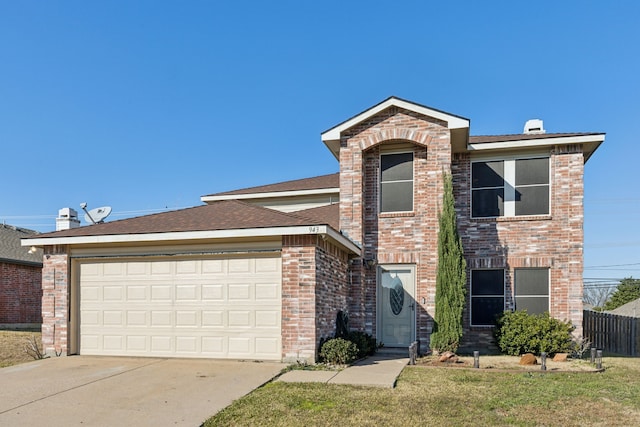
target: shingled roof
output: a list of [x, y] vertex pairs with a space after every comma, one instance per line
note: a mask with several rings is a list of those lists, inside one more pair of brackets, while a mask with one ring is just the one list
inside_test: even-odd
[[317, 208], [291, 213], [286, 213], [236, 200], [227, 200], [190, 208], [132, 218], [32, 236], [39, 239], [48, 238], [134, 234], [166, 233], [173, 232], [210, 231], [318, 225], [328, 225], [337, 230], [338, 205], [332, 205], [328, 207]]
[[21, 239], [27, 237], [33, 237], [38, 236], [36, 231], [25, 229], [4, 224], [0, 224], [0, 262], [4, 262], [31, 265], [42, 265], [43, 252], [39, 249], [33, 253], [29, 253], [28, 248], [21, 246]]
[[640, 318], [640, 298], [636, 299], [623, 305], [613, 310], [609, 311], [610, 313], [622, 316], [633, 317]]
[[294, 214], [308, 218], [317, 221], [319, 221], [330, 226], [336, 230], [340, 230], [339, 221], [339, 204], [335, 203], [329, 205], [318, 207], [308, 209], [294, 212]]
[[555, 138], [574, 137], [596, 135], [600, 135], [600, 133], [545, 133], [541, 134], [516, 134], [494, 135], [487, 135], [469, 136], [469, 144], [501, 142], [512, 141]]
[[238, 195], [258, 193], [284, 192], [339, 188], [339, 173], [330, 174], [308, 178], [287, 181], [278, 183], [259, 186], [224, 192], [207, 195], [202, 197], [230, 195]]

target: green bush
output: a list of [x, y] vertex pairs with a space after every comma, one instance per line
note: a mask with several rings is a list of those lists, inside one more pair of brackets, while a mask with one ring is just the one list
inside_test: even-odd
[[546, 313], [539, 315], [530, 315], [525, 311], [517, 311], [513, 312], [506, 312], [498, 319], [497, 326], [494, 332], [497, 344], [503, 353], [516, 356], [526, 353], [540, 354], [541, 351], [550, 354], [566, 352], [571, 354], [575, 349], [575, 345], [572, 339], [571, 332], [575, 329], [570, 322], [564, 322], [551, 317]]
[[374, 354], [377, 348], [376, 339], [369, 334], [359, 331], [350, 331], [345, 338], [355, 344], [358, 350], [357, 358], [363, 358]]
[[323, 343], [320, 352], [320, 358], [326, 363], [333, 365], [346, 365], [356, 360], [358, 353], [358, 348], [353, 342], [340, 338], [332, 338]]

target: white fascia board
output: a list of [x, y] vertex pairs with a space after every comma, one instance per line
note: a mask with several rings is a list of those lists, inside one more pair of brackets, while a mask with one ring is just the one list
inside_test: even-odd
[[474, 151], [492, 150], [503, 149], [518, 149], [536, 147], [551, 146], [561, 144], [595, 143], [597, 143], [604, 141], [604, 134], [597, 134], [595, 135], [571, 136], [567, 137], [531, 139], [521, 140], [513, 139], [515, 140], [496, 142], [491, 142], [468, 144], [468, 151]]
[[221, 201], [226, 200], [237, 200], [258, 199], [267, 198], [290, 197], [315, 195], [330, 194], [334, 194], [339, 193], [339, 188], [328, 188], [324, 189], [300, 190], [290, 191], [272, 192], [258, 193], [236, 194], [221, 195], [201, 196], [201, 202]]
[[257, 237], [269, 237], [289, 235], [327, 235], [344, 247], [359, 255], [361, 251], [359, 247], [347, 238], [326, 225], [310, 225], [304, 226], [262, 228], [244, 229], [179, 232], [139, 234], [130, 234], [87, 236], [61, 237], [21, 239], [21, 246], [34, 246], [38, 247], [54, 245], [79, 245], [94, 244], [160, 242], [194, 240]]
[[361, 248], [349, 239], [342, 234], [329, 227], [324, 226], [326, 227], [326, 235], [357, 255], [360, 256], [362, 255]]
[[392, 106], [394, 106], [419, 113], [431, 117], [447, 122], [448, 129], [469, 128], [469, 120], [463, 118], [450, 115], [443, 112], [431, 109], [402, 100], [395, 98], [391, 98], [386, 101], [376, 106], [329, 130], [325, 132], [320, 136], [324, 142], [340, 139], [340, 135], [344, 130], [348, 129], [366, 119]]

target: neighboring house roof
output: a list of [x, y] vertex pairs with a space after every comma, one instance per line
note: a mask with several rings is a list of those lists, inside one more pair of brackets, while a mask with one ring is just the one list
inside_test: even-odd
[[636, 317], [640, 318], [640, 298], [623, 305], [613, 310], [609, 311], [610, 313], [623, 316], [632, 317]]
[[29, 253], [28, 249], [20, 245], [22, 238], [38, 235], [36, 231], [25, 229], [4, 224], [0, 224], [0, 262], [4, 262], [31, 265], [42, 266], [43, 251], [39, 249], [32, 253]]
[[273, 184], [252, 187], [236, 190], [211, 194], [202, 197], [221, 196], [233, 196], [264, 193], [299, 192], [313, 190], [318, 190], [335, 189], [339, 188], [339, 172], [331, 174], [282, 182]]
[[349, 240], [338, 232], [337, 204], [291, 213], [286, 213], [236, 200], [225, 200], [206, 205], [82, 227], [38, 235], [24, 240], [22, 245], [37, 245], [151, 241], [217, 238], [268, 236], [295, 234], [327, 234], [351, 251], [359, 252], [359, 248]]

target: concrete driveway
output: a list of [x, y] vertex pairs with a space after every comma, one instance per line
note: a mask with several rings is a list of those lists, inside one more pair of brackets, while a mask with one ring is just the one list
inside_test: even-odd
[[287, 365], [268, 362], [242, 362], [199, 359], [170, 359], [111, 357], [70, 356], [48, 359], [0, 369], [0, 425], [87, 426], [115, 426], [119, 425], [136, 426], [197, 426], [228, 405], [276, 376]]

